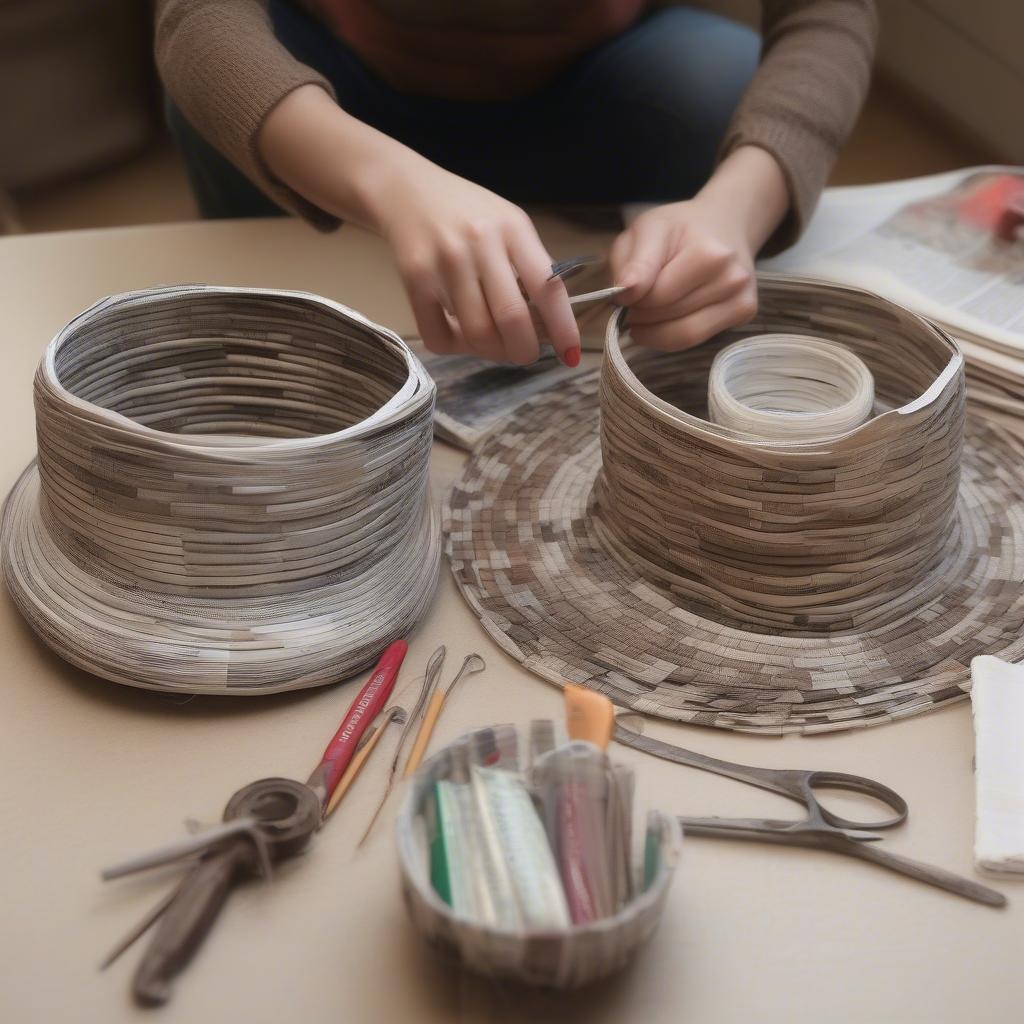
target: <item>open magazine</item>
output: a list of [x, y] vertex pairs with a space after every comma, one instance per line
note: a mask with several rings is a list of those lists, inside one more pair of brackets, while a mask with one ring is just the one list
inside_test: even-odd
[[803, 240], [788, 251], [759, 264], [760, 269], [812, 276], [868, 288], [938, 322], [958, 340], [965, 355], [971, 400], [988, 414], [1022, 430], [1018, 403], [1024, 399], [1024, 234], [1006, 231], [1008, 211], [1024, 202], [1024, 168], [995, 166], [971, 168], [907, 181], [827, 190]]
[[986, 166], [882, 185], [855, 186], [827, 190], [802, 241], [776, 258], [760, 261], [759, 268], [824, 277], [870, 288], [937, 320], [956, 325], [958, 332], [983, 338], [985, 344], [1017, 354], [1024, 353], [1024, 249], [1019, 242], [997, 236], [1000, 219], [1012, 203], [1024, 201], [1024, 168]]
[[[988, 414], [1024, 432], [1019, 410], [1024, 397], [1024, 234], [1003, 239], [999, 233], [1007, 209], [1024, 201], [1024, 167], [982, 166], [897, 182], [827, 189], [801, 241], [780, 255], [759, 261], [757, 269], [825, 279], [869, 289], [936, 321], [957, 339], [965, 354], [971, 400]], [[528, 368], [495, 367], [477, 359], [446, 358], [429, 360], [428, 368], [439, 384], [437, 436], [467, 448], [527, 398], [563, 380], [568, 373], [552, 356]], [[610, 303], [591, 309], [585, 347], [600, 347]], [[625, 207], [627, 222], [647, 206]]]

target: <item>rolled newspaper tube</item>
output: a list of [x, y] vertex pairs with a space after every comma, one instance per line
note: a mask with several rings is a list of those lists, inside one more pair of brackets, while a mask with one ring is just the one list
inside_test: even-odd
[[723, 348], [713, 360], [708, 383], [708, 415], [711, 422], [760, 439], [800, 442], [815, 441], [842, 435], [862, 425], [872, 414], [874, 402], [874, 382], [871, 372], [860, 358], [843, 345], [812, 336], [781, 334], [764, 334], [748, 337]]

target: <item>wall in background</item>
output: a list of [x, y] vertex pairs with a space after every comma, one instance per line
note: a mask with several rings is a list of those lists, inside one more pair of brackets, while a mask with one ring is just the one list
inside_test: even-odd
[[45, 184], [97, 168], [139, 151], [152, 137], [157, 126], [150, 52], [149, 6], [140, 0], [1, 0], [0, 13], [0, 187], [15, 188]]
[[[912, 93], [955, 129], [961, 132], [999, 161], [1024, 165], [1024, 0], [876, 0], [881, 20], [878, 67], [883, 76]], [[690, 0], [692, 5], [707, 8], [752, 25], [759, 23], [760, 0]]]
[[882, 28], [879, 62], [888, 75], [926, 99], [997, 158], [1010, 163], [1024, 164], [1024, 1], [1015, 0], [879, 0]]

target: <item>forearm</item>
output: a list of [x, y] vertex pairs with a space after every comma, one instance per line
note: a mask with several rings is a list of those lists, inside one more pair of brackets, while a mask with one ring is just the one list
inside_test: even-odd
[[315, 88], [329, 99], [331, 86], [316, 70], [299, 62], [275, 36], [265, 0], [157, 0], [155, 15], [155, 57], [164, 86], [188, 124], [279, 205], [301, 215], [322, 229], [335, 227], [338, 220], [271, 177], [257, 149], [256, 137], [267, 115], [295, 90]]
[[437, 170], [434, 165], [405, 146], [346, 113], [321, 89], [315, 86], [304, 86], [289, 94], [267, 116], [258, 135], [257, 143], [260, 156], [273, 175], [311, 203], [342, 219], [382, 232], [386, 200], [384, 196], [390, 184], [402, 176], [409, 180], [415, 175]]
[[776, 249], [793, 242], [810, 217], [837, 154], [856, 121], [869, 84], [877, 21], [873, 0], [762, 0], [764, 39], [761, 64], [734, 115], [721, 152], [727, 155], [742, 146], [757, 146], [772, 154], [784, 172], [790, 195], [790, 214], [770, 244]]
[[732, 151], [719, 165], [696, 199], [720, 212], [721, 216], [732, 221], [746, 238], [752, 253], [757, 253], [778, 227], [789, 209], [790, 197], [786, 179], [777, 161], [770, 153], [756, 146], [742, 146]]
[[579, 364], [579, 334], [563, 283], [551, 278], [551, 259], [526, 213], [508, 201], [438, 165], [346, 113], [322, 89], [302, 87], [287, 95], [266, 117], [257, 140], [261, 160], [273, 175], [310, 204], [381, 234], [390, 244], [424, 343], [433, 351], [444, 353], [468, 352], [501, 362], [530, 363], [538, 357], [539, 341], [527, 298], [543, 325], [544, 333], [568, 367]]

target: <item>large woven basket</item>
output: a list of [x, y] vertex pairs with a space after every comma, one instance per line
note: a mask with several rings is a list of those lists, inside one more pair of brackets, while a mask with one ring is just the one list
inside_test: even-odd
[[439, 528], [428, 490], [435, 387], [418, 360], [396, 335], [335, 302], [298, 292], [192, 286], [148, 290], [107, 298], [77, 317], [49, 344], [34, 381], [39, 459], [20, 478], [5, 507], [2, 531], [3, 576], [14, 600], [34, 630], [62, 657], [95, 674], [123, 683], [175, 692], [264, 693], [337, 681], [368, 666], [388, 643], [409, 633], [430, 603], [439, 567]]

